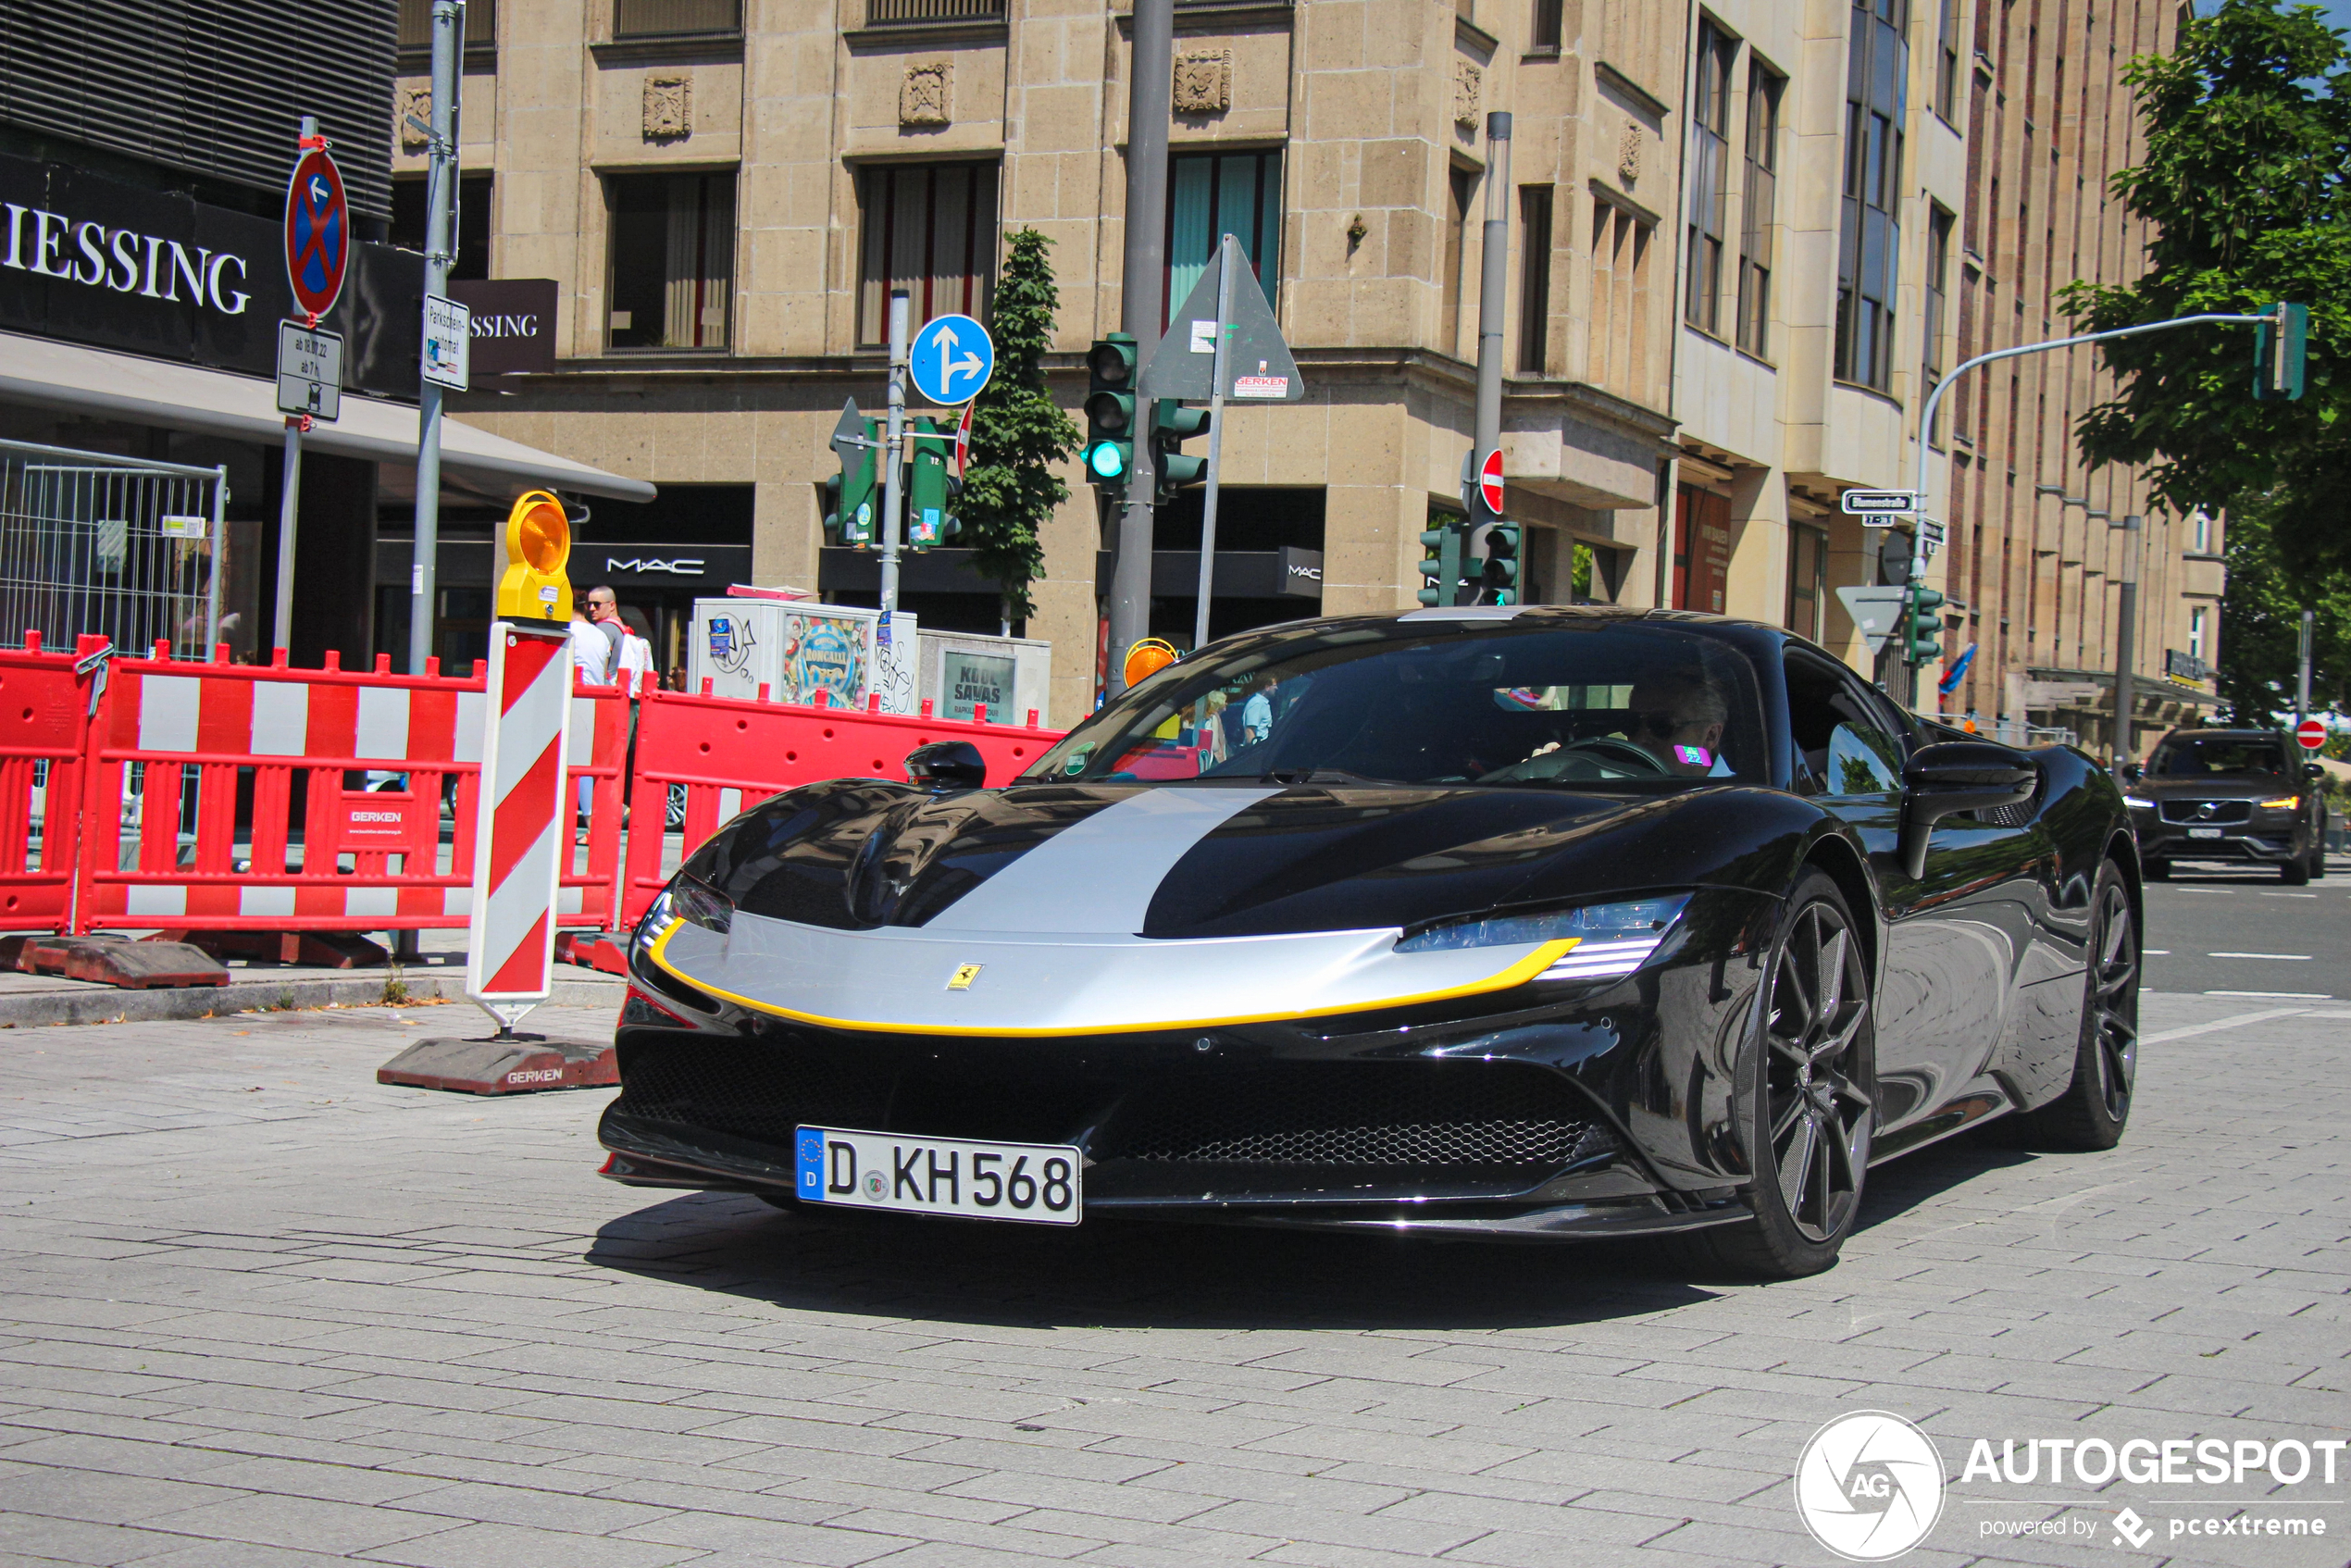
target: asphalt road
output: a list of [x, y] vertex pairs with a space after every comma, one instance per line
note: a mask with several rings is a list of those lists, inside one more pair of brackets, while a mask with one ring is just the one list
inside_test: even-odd
[[2284, 887], [2272, 868], [2180, 865], [2169, 881], [2147, 883], [2145, 988], [2152, 991], [2303, 1001], [2351, 999], [2351, 857], [2332, 856], [2327, 877], [2300, 888]]

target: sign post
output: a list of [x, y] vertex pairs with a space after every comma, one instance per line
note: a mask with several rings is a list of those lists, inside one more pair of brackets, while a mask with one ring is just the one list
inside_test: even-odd
[[[430, 125], [421, 127], [429, 144], [424, 296], [429, 301], [445, 299], [449, 292], [449, 273], [456, 246], [455, 224], [457, 202], [463, 0], [431, 0]], [[438, 512], [441, 482], [441, 433], [444, 384], [427, 371], [432, 351], [425, 349], [420, 365], [419, 427], [411, 579], [411, 614], [408, 659], [410, 674], [423, 675], [432, 650], [437, 596]], [[429, 310], [424, 337], [433, 337]]]
[[280, 323], [277, 405], [286, 417], [272, 646], [290, 648], [301, 463], [301, 439], [316, 419], [335, 420], [339, 414], [342, 341], [339, 335], [317, 331], [317, 321], [333, 308], [348, 268], [350, 223], [343, 185], [314, 116], [301, 118], [297, 161], [289, 181], [283, 221], [283, 252], [292, 299], [305, 319]]

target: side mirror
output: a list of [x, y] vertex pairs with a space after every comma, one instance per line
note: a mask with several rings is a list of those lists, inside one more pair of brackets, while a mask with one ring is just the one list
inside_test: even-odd
[[2029, 800], [2038, 784], [2038, 768], [2028, 755], [2011, 748], [1988, 741], [1948, 741], [1925, 746], [1913, 753], [1905, 767], [1903, 813], [1897, 848], [1905, 874], [1914, 880], [1923, 876], [1925, 856], [1934, 824], [1944, 817], [1964, 812], [2018, 805]]
[[2307, 762], [2302, 765], [2302, 777], [2308, 780], [2318, 780], [2324, 777], [2325, 770], [2315, 762]]
[[985, 788], [987, 763], [979, 750], [971, 741], [957, 740], [931, 743], [915, 749], [907, 755], [904, 765], [910, 782], [937, 793]]
[[2143, 765], [2133, 762], [2125, 765], [2121, 771], [2122, 779], [2127, 783], [2137, 784], [2143, 781], [2145, 777], [2145, 768]]

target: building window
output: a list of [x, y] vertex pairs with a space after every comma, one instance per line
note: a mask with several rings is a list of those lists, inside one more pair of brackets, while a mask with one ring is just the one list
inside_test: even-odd
[[609, 346], [614, 349], [723, 349], [728, 343], [733, 275], [735, 176], [729, 172], [613, 176], [607, 180], [610, 215]]
[[[403, 54], [429, 53], [431, 46], [431, 0], [398, 0], [396, 47]], [[467, 0], [465, 11], [463, 44], [470, 49], [495, 45], [496, 0]]]
[[2190, 656], [2200, 663], [2206, 661], [2208, 608], [2196, 607], [2191, 610], [2188, 637]]
[[1587, 380], [1638, 402], [1648, 400], [1648, 271], [1653, 226], [1605, 200], [1596, 200], [1593, 209], [1591, 280], [1592, 298], [1587, 329]]
[[2192, 553], [2199, 554], [2210, 554], [2210, 516], [2199, 509], [2193, 514], [2193, 541]]
[[[488, 173], [462, 175], [455, 215], [456, 243], [450, 276], [454, 281], [489, 279], [493, 176]], [[391, 243], [420, 254], [425, 252], [429, 212], [428, 180], [405, 177], [393, 180]]]
[[1473, 171], [1454, 168], [1449, 170], [1449, 209], [1445, 231], [1440, 282], [1440, 317], [1437, 345], [1442, 353], [1458, 356], [1466, 231], [1478, 178]]
[[998, 251], [997, 215], [998, 165], [988, 162], [870, 166], [860, 176], [862, 239], [857, 340], [862, 347], [888, 342], [889, 297], [894, 291], [908, 292], [913, 328], [939, 315], [960, 313], [984, 318]]
[[1553, 187], [1549, 184], [1521, 187], [1522, 261], [1518, 370], [1524, 374], [1541, 375], [1546, 370], [1552, 241]]
[[1563, 0], [1534, 0], [1532, 19], [1530, 31], [1531, 49], [1537, 52], [1557, 52], [1561, 48], [1563, 33]]
[[1796, 523], [1789, 529], [1789, 562], [1785, 625], [1787, 628], [1816, 642], [1825, 641], [1828, 587], [1829, 538], [1826, 530]]
[[[1943, 342], [1948, 288], [1949, 249], [1955, 217], [1940, 207], [1933, 207], [1929, 218], [1924, 299], [1922, 408], [1942, 381], [1945, 370]], [[1943, 444], [1943, 422], [1938, 405], [1934, 429], [1929, 432], [1930, 444], [1939, 447]]]
[[1960, 17], [1961, 0], [1940, 0], [1940, 17], [1938, 44], [1939, 55], [1936, 96], [1936, 113], [1947, 124], [1956, 125], [1960, 79]]
[[717, 33], [740, 33], [741, 27], [740, 0], [614, 0], [614, 38], [623, 39]]
[[1688, 176], [1688, 270], [1685, 316], [1690, 325], [1719, 337], [1726, 220], [1729, 87], [1737, 45], [1706, 19], [1699, 19], [1691, 128], [1691, 159]]
[[1172, 156], [1169, 161], [1169, 204], [1166, 229], [1166, 279], [1163, 319], [1180, 307], [1214, 256], [1223, 233], [1233, 233], [1256, 276], [1269, 306], [1276, 306], [1280, 273], [1281, 153], [1271, 151]]
[[1851, 11], [1838, 283], [1835, 372], [1836, 379], [1890, 392], [1893, 313], [1899, 243], [1898, 211], [1908, 70], [1907, 0], [1864, 0]]
[[1759, 357], [1767, 357], [1773, 235], [1776, 208], [1776, 159], [1781, 102], [1785, 79], [1750, 57], [1736, 332], [1737, 346]]

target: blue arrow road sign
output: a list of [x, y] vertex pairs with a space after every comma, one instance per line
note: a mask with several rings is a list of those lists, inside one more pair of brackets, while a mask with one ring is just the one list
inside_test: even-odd
[[926, 323], [915, 335], [910, 352], [910, 368], [916, 391], [927, 401], [939, 405], [959, 405], [976, 396], [993, 374], [993, 347], [988, 332], [976, 320], [964, 314], [939, 317]]

